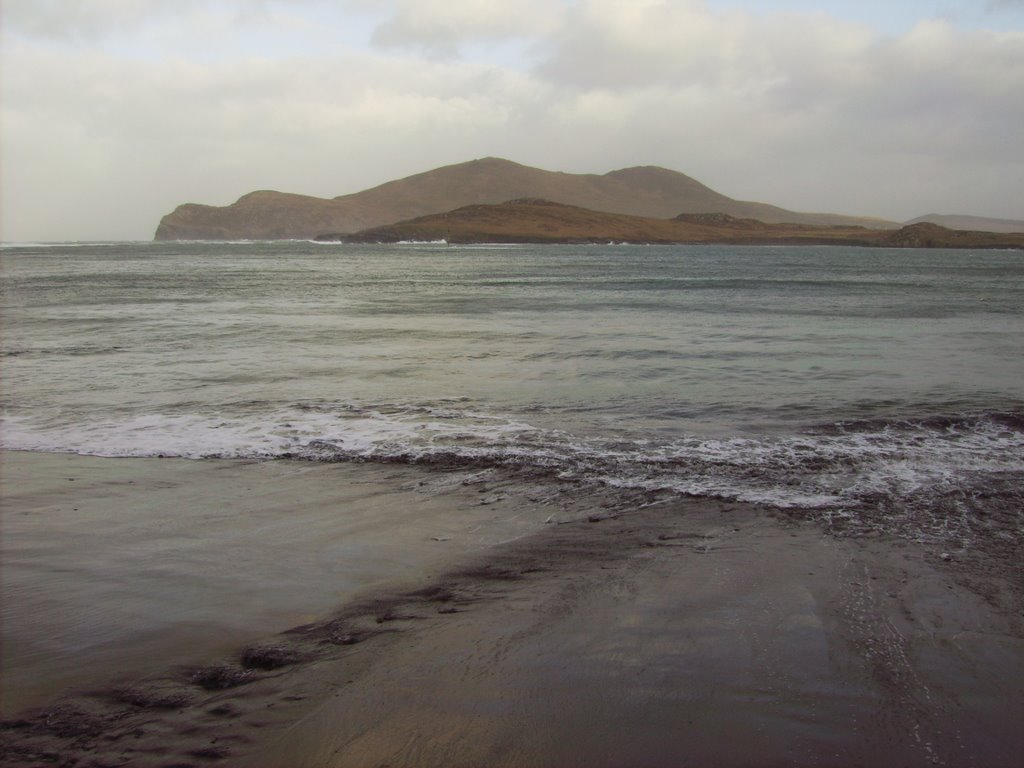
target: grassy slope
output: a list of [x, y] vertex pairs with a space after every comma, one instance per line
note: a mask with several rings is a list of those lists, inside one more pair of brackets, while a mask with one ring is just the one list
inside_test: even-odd
[[793, 224], [771, 224], [719, 214], [682, 216], [664, 219], [607, 213], [535, 199], [522, 199], [494, 205], [471, 205], [445, 213], [419, 217], [392, 225], [368, 229], [353, 235], [326, 235], [321, 239], [357, 242], [381, 242], [446, 240], [453, 243], [488, 242], [516, 242], [559, 243], [582, 242], [677, 243], [770, 243], [839, 244], [907, 247], [1024, 247], [1024, 236], [950, 230], [930, 224], [916, 224], [896, 231], [858, 227], [817, 226]]

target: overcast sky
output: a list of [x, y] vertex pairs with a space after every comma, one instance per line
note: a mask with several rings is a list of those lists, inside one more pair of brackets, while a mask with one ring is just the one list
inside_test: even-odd
[[1024, 219], [1024, 0], [337, 0], [1, 0], [0, 235], [5, 241], [151, 239], [161, 216], [183, 201], [224, 205], [257, 188], [333, 197], [443, 165], [495, 155], [550, 170], [599, 173], [634, 165], [659, 165], [686, 173], [727, 195], [797, 209], [905, 219], [935, 211]]

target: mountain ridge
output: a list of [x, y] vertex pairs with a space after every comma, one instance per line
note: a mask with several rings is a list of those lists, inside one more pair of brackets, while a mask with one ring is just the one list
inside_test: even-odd
[[488, 157], [433, 169], [349, 194], [326, 198], [269, 190], [250, 191], [228, 206], [210, 206], [186, 202], [161, 219], [154, 240], [234, 239], [310, 239], [325, 233], [350, 233], [477, 204], [496, 204], [515, 199], [538, 198], [596, 211], [666, 219], [682, 214], [724, 213], [739, 218], [751, 218], [771, 223], [897, 227], [895, 222], [836, 214], [795, 212], [765, 203], [735, 200], [682, 173], [656, 166], [638, 166], [597, 174], [573, 174], [534, 168], [500, 158]]

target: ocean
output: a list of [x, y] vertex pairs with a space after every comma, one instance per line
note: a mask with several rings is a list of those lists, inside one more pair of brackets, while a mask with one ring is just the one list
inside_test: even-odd
[[900, 250], [835, 247], [638, 246], [450, 246], [434, 243], [375, 246], [295, 242], [6, 244], [2, 250], [2, 447], [9, 450], [76, 453], [96, 456], [275, 459], [483, 467], [627, 490], [755, 502], [844, 531], [885, 531], [966, 551], [978, 536], [994, 537], [1018, 553], [1024, 525], [1024, 255], [1015, 251]]

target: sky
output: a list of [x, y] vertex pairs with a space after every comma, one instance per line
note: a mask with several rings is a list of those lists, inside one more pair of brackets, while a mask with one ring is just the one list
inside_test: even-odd
[[0, 239], [9, 242], [77, 240], [149, 240], [161, 217], [185, 201], [223, 206], [254, 190], [266, 188], [330, 198], [441, 166], [491, 155], [550, 170], [594, 174], [637, 165], [657, 165], [686, 173], [725, 195], [806, 211], [825, 211], [901, 221], [932, 212], [1024, 219], [1024, 0], [514, 0], [0, 0]]

